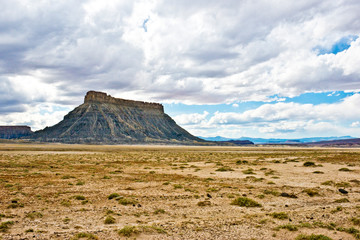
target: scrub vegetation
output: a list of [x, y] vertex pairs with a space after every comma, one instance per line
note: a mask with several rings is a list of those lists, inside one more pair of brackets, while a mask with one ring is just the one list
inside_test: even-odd
[[360, 239], [360, 182], [358, 178], [360, 171], [360, 149], [278, 147], [228, 147], [110, 146], [46, 144], [0, 144], [0, 239], [29, 239], [35, 236], [40, 239], [117, 239], [121, 238], [158, 239], [236, 239], [239, 235], [247, 239], [310, 239], [314, 240], [341, 239]]

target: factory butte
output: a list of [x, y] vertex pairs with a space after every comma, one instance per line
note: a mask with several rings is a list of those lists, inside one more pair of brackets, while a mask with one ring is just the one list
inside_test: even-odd
[[84, 103], [77, 107], [66, 115], [62, 121], [55, 125], [33, 133], [28, 126], [0, 126], [0, 138], [10, 139], [15, 138], [26, 138], [34, 141], [47, 142], [74, 143], [107, 144], [149, 144], [153, 143], [164, 144], [199, 144], [206, 141], [194, 136], [176, 124], [174, 120], [165, 113], [162, 105], [157, 103], [152, 103], [128, 100], [113, 97], [102, 92], [90, 91], [85, 95]]

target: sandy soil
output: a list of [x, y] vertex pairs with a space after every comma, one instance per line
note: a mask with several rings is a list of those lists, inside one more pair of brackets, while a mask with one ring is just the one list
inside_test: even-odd
[[[333, 239], [360, 239], [360, 149], [269, 147], [192, 147], [160, 146], [113, 146], [0, 144], [0, 239], [271, 239], [311, 239], [298, 236], [323, 235]], [[260, 206], [252, 207], [233, 205], [233, 201], [238, 199], [255, 200]], [[339, 189], [347, 190], [347, 194], [341, 193]]]

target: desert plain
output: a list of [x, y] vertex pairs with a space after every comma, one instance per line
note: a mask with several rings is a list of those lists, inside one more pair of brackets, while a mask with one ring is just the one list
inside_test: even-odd
[[360, 239], [360, 148], [330, 148], [274, 146], [270, 147], [207, 147], [185, 146], [112, 146], [45, 144], [0, 144], [0, 239], [223, 239], [295, 239], [299, 240]]

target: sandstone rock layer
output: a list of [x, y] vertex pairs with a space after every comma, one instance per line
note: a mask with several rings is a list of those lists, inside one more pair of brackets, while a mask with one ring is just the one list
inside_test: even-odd
[[204, 141], [192, 135], [176, 124], [174, 120], [165, 113], [161, 104], [136, 101], [114, 98], [105, 93], [99, 92], [91, 91], [86, 94], [84, 103], [66, 115], [62, 121], [55, 125], [36, 132], [31, 137], [36, 140], [47, 142], [82, 143], [111, 144], [139, 144], [143, 143], [192, 144]]

